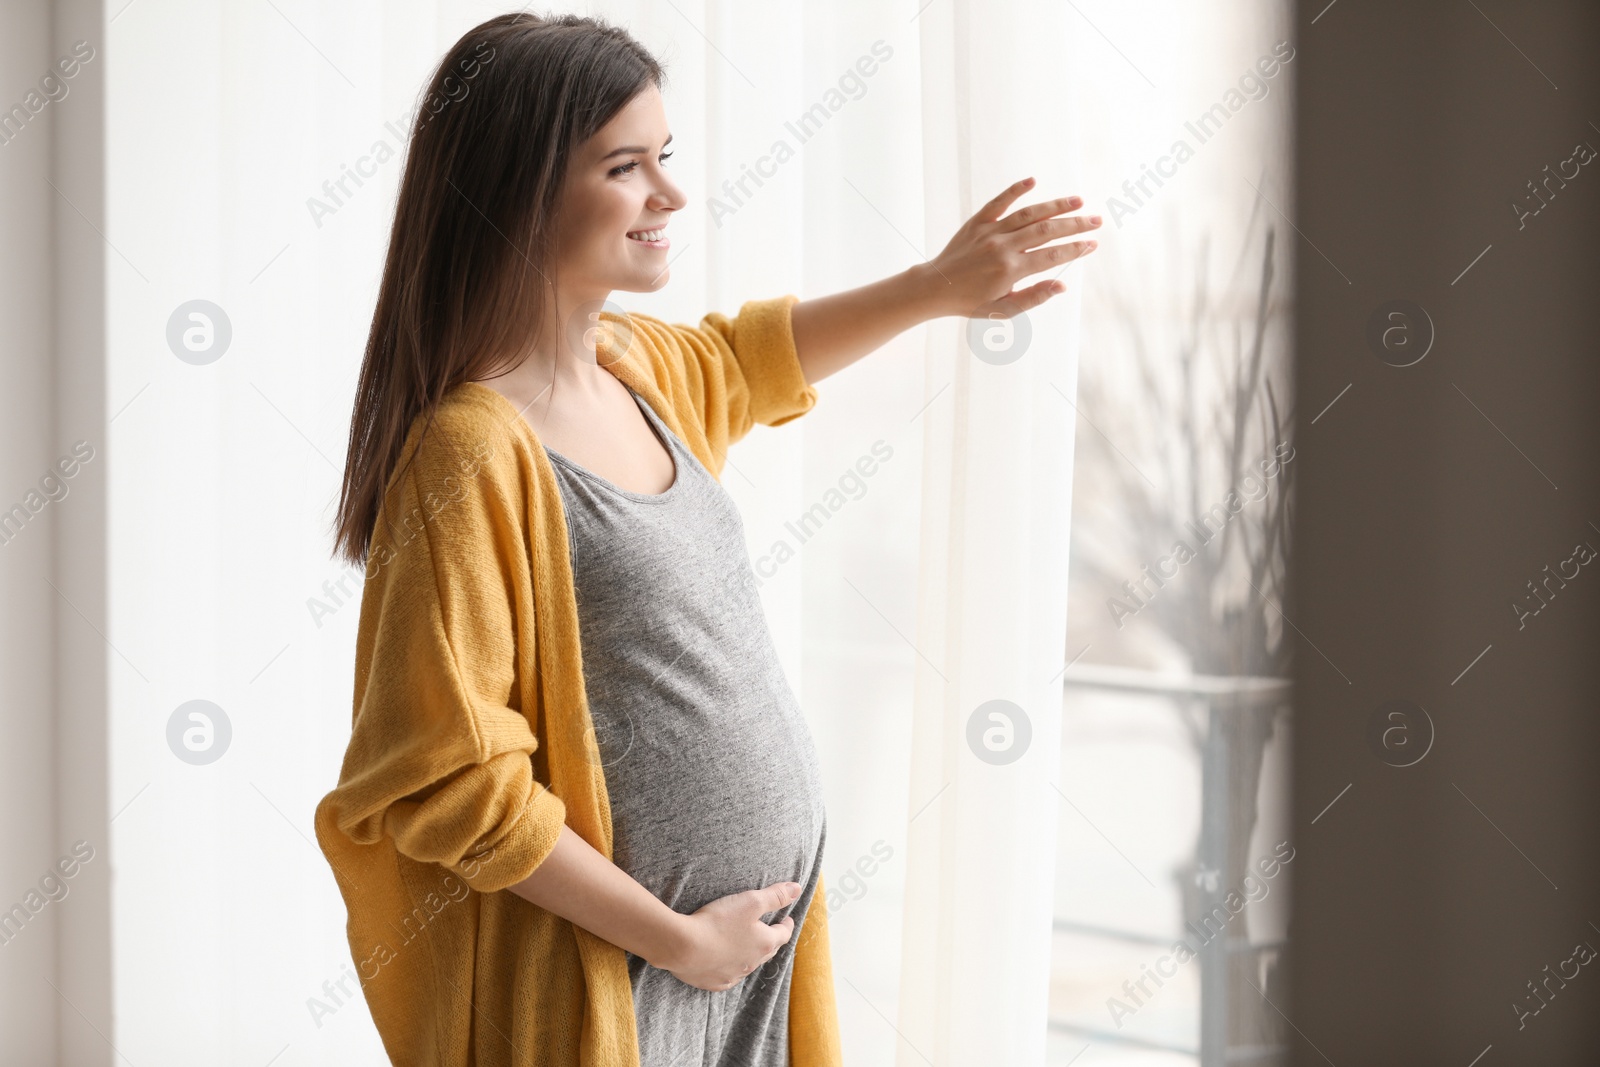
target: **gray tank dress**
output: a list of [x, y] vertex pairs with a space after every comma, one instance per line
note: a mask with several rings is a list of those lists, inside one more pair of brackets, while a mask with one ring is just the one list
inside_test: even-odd
[[818, 761], [810, 731], [782, 669], [762, 611], [737, 509], [726, 491], [638, 394], [628, 390], [671, 455], [676, 469], [673, 484], [658, 496], [627, 491], [546, 448], [561, 489], [575, 584], [585, 684], [610, 803], [615, 863], [674, 910], [687, 915], [719, 897], [790, 880], [804, 887], [797, 901], [762, 918], [770, 923], [792, 914], [795, 933], [772, 959], [725, 992], [698, 989], [628, 953], [642, 1067], [789, 1067], [787, 1013], [793, 956], [817, 887], [826, 829]]

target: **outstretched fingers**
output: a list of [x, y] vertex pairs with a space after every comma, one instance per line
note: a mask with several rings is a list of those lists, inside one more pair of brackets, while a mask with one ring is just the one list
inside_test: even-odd
[[1083, 199], [1076, 194], [1026, 206], [1001, 220], [1000, 227], [1002, 232], [1013, 233], [1037, 222], [1077, 210], [1083, 206]]
[[984, 205], [974, 216], [977, 221], [992, 222], [997, 221], [1008, 208], [1022, 195], [1034, 186], [1035, 180], [1031, 176], [1014, 183]]
[[1096, 249], [1099, 243], [1093, 239], [1085, 241], [1075, 241], [1061, 244], [1047, 245], [1023, 254], [1024, 277], [1083, 257]]
[[1040, 219], [1011, 231], [1007, 238], [1013, 248], [1020, 251], [1034, 248], [1061, 237], [1085, 233], [1099, 229], [1101, 225], [1101, 215], [1068, 215], [1061, 217], [1051, 217]]
[[1047, 279], [1022, 288], [992, 302], [973, 317], [982, 318], [998, 315], [1009, 318], [1039, 306], [1052, 297], [1065, 291], [1066, 287], [1064, 283], [1053, 279]]

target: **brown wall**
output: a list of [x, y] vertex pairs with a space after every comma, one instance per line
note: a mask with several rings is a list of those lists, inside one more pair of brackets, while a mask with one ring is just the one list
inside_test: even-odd
[[[1600, 561], [1564, 563], [1582, 541], [1600, 550], [1600, 350], [1600, 156], [1520, 224], [1511, 203], [1586, 143], [1600, 150], [1600, 5], [1588, 2], [1517, 4], [1504, 0], [1387, 3], [1309, 0], [1297, 17], [1297, 429], [1296, 601], [1285, 608], [1298, 631], [1294, 897], [1290, 1001], [1295, 1065], [1445, 1064], [1486, 1067], [1600, 1063], [1600, 958], [1590, 963], [1521, 1025], [1514, 1004], [1537, 1005], [1525, 983], [1557, 971], [1582, 941], [1600, 951], [1600, 878], [1594, 821], [1600, 806]], [[1386, 302], [1405, 298], [1425, 307], [1437, 335], [1425, 359], [1404, 368], [1383, 363], [1365, 338], [1370, 316]], [[1432, 749], [1408, 767], [1404, 731], [1375, 746], [1367, 734], [1372, 715], [1391, 698], [1420, 704], [1433, 724]], [[1514, 604], [1534, 601], [1526, 584], [1564, 568], [1579, 571], [1538, 613], [1519, 620]], [[1426, 730], [1410, 731], [1413, 755]]]

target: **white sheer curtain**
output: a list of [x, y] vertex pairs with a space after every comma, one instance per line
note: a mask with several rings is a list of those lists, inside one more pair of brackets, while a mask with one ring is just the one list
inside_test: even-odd
[[[976, 335], [963, 320], [941, 320], [928, 332], [920, 569], [911, 838], [901, 974], [899, 1064], [1044, 1063], [1056, 816], [1062, 797], [1053, 784], [1058, 761], [1077, 368], [1078, 270], [1067, 268], [1068, 293], [1019, 320], [988, 325]], [[1056, 4], [977, 5], [958, 0], [930, 6], [921, 16], [924, 170], [929, 240], [945, 235], [1012, 180], [1035, 174], [1040, 198], [1081, 192], [1073, 104], [1057, 83], [1068, 14]]]
[[[310, 833], [312, 807], [335, 779], [347, 735], [358, 583], [329, 560], [327, 538], [353, 389], [401, 164], [394, 151], [432, 62], [463, 30], [511, 5], [392, 0], [334, 5], [302, 0], [112, 0], [106, 13], [108, 298], [110, 539], [110, 773], [114, 1018], [81, 1019], [63, 1008], [61, 1027], [97, 1043], [92, 1026], [134, 1063], [380, 1064], [384, 1058], [362, 1002], [338, 992], [349, 971], [342, 904]], [[1069, 268], [1069, 292], [1008, 328], [1031, 339], [1014, 362], [970, 354], [965, 320], [945, 319], [909, 333], [822, 385], [819, 409], [791, 426], [758, 430], [734, 451], [725, 481], [741, 508], [772, 626], [823, 755], [829, 812], [825, 873], [847, 1062], [1042, 1064], [1057, 793], [1052, 789], [1063, 643], [1076, 367], [1077, 267]], [[585, 10], [624, 24], [667, 64], [675, 171], [691, 202], [677, 219], [672, 282], [659, 294], [614, 294], [621, 306], [688, 323], [756, 296], [824, 294], [875, 280], [937, 253], [959, 224], [1011, 181], [1032, 173], [1040, 182], [1025, 202], [1077, 192], [1072, 108], [1052, 79], [1068, 34], [1055, 7], [1030, 1], [981, 12], [968, 2], [752, 7], [676, 2], [593, 5]], [[174, 708], [199, 697], [223, 707], [234, 727], [227, 756], [205, 767], [178, 762], [162, 734]], [[204, 367], [175, 359], [164, 337], [173, 310], [195, 298], [215, 302], [233, 326], [229, 351]], [[973, 711], [996, 698], [1024, 708], [1033, 736], [1015, 763], [987, 763], [966, 740]], [[369, 173], [328, 215], [307, 206], [365, 156]]]

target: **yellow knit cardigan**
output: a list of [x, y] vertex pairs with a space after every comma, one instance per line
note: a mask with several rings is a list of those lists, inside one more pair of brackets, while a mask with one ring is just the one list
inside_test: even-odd
[[[638, 1067], [637, 1035], [625, 951], [509, 891], [544, 860], [564, 823], [610, 858], [612, 831], [605, 781], [585, 696], [576, 605], [562, 502], [552, 467], [531, 426], [504, 395], [470, 381], [450, 389], [420, 445], [421, 415], [411, 426], [371, 542], [358, 630], [353, 727], [337, 785], [316, 807], [315, 831], [347, 907], [347, 937], [372, 1017], [392, 1062], [410, 1067]], [[734, 321], [712, 312], [695, 328], [645, 316], [601, 314], [598, 361], [642, 396], [713, 474], [720, 476], [728, 448], [758, 423], [777, 427], [811, 410], [818, 396], [800, 369], [790, 325], [793, 295], [745, 303]], [[796, 939], [788, 1019], [791, 1067], [838, 1067], [842, 1063], [830, 960], [825, 889], [820, 882]]]

